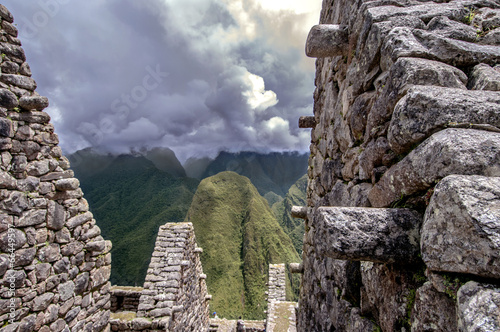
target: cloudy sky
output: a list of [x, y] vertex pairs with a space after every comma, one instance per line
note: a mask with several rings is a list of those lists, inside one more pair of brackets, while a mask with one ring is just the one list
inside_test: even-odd
[[47, 111], [51, 116], [63, 148], [68, 153], [90, 146], [113, 152], [126, 152], [130, 150], [160, 146], [172, 148], [181, 161], [193, 156], [214, 156], [219, 150], [236, 151], [248, 150], [257, 151], [308, 150], [310, 131], [297, 128], [298, 116], [312, 114], [312, 96], [314, 88], [314, 62], [304, 56], [305, 40], [310, 27], [318, 22], [321, 0], [105, 0], [80, 1], [60, 0], [3, 0], [3, 4], [13, 13], [28, 60], [40, 94], [49, 97], [51, 105]]

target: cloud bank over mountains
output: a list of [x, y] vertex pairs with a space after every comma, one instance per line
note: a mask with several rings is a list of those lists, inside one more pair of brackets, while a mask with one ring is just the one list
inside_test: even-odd
[[4, 4], [12, 11], [40, 94], [48, 96], [52, 106], [46, 111], [51, 115], [63, 147], [68, 152], [90, 146], [106, 151], [119, 152], [158, 146], [170, 147], [183, 161], [191, 156], [215, 155], [219, 150], [236, 151], [249, 150], [258, 151], [307, 150], [310, 138], [309, 132], [297, 128], [298, 116], [312, 113], [312, 94], [314, 87], [314, 63], [304, 55], [304, 43], [310, 26], [318, 21], [321, 0], [304, 5], [302, 1], [274, 1], [270, 4], [260, 0], [153, 0], [143, 1], [121, 0], [75, 1], [63, 0], [4, 0]]

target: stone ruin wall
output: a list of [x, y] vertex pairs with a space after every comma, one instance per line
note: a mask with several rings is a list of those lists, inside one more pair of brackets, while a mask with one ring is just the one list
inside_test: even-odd
[[107, 328], [110, 314], [109, 282], [111, 257], [110, 253], [111, 243], [103, 239], [81, 190], [67, 159], [63, 156], [49, 115], [43, 111], [48, 105], [48, 99], [35, 93], [36, 83], [32, 77], [11, 13], [0, 4], [0, 70], [0, 274], [0, 331], [100, 331]]
[[197, 331], [204, 332], [209, 330], [209, 301], [211, 297], [207, 292], [206, 279], [199, 256], [203, 250], [196, 245], [194, 229], [192, 223], [168, 223], [160, 227], [143, 288], [135, 287], [113, 286], [110, 290], [111, 297], [110, 302], [111, 315], [110, 324], [111, 331], [131, 332], [136, 331], [152, 332], [169, 331]]
[[[207, 331], [209, 325], [208, 294], [199, 256], [201, 249], [196, 247], [192, 224], [165, 224], [160, 229], [144, 288], [138, 293], [136, 289], [111, 287], [109, 280], [111, 269], [111, 242], [104, 239], [95, 221], [67, 159], [63, 155], [49, 115], [43, 111], [49, 104], [48, 99], [35, 93], [36, 87], [11, 14], [4, 6], [0, 4], [0, 237], [0, 332], [29, 331], [136, 331]], [[110, 319], [110, 309], [136, 311], [139, 318], [129, 321]]]
[[306, 54], [317, 59], [316, 88], [314, 95], [314, 116], [301, 118], [299, 126], [312, 129], [309, 166], [308, 203], [302, 265], [298, 268], [303, 274], [298, 316], [298, 331], [495, 331], [500, 329], [500, 107], [500, 2], [495, 0], [432, 1], [419, 0], [324, 0], [319, 25], [312, 28], [306, 46]]

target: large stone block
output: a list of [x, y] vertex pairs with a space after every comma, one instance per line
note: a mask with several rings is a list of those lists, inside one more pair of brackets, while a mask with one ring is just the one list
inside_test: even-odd
[[500, 72], [486, 64], [479, 64], [474, 67], [468, 85], [469, 88], [473, 90], [483, 90], [500, 91]]
[[316, 241], [316, 248], [319, 253], [336, 259], [357, 260], [387, 263], [399, 262], [404, 263], [409, 263], [418, 259], [419, 249], [419, 231], [421, 223], [421, 217], [414, 211], [407, 209], [383, 209], [361, 208], [327, 207], [321, 207], [316, 211], [313, 224], [316, 229], [315, 237], [320, 237], [321, 241]]
[[418, 58], [408, 58], [404, 57], [398, 59], [390, 68], [387, 84], [381, 90], [381, 95], [375, 102], [368, 115], [365, 142], [372, 135], [383, 129], [383, 124], [390, 120], [395, 105], [406, 93], [410, 87], [414, 85], [441, 86], [466, 90], [466, 85], [468, 79], [464, 72], [452, 66], [436, 61]]
[[409, 150], [414, 145], [419, 143], [432, 134], [444, 128], [451, 123], [489, 124], [500, 128], [500, 94], [492, 91], [472, 91], [432, 86], [419, 86], [411, 89], [396, 105], [389, 128], [388, 135], [389, 143], [393, 151], [397, 153], [403, 153]]
[[459, 331], [464, 332], [483, 332], [500, 331], [500, 289], [492, 285], [480, 284], [474, 281], [470, 281], [460, 288], [457, 295], [458, 305], [457, 315]]
[[431, 282], [426, 282], [423, 286], [417, 289], [411, 320], [412, 332], [438, 331], [445, 332], [454, 332], [458, 331], [456, 317], [456, 313], [455, 302], [448, 296], [435, 290]]
[[437, 181], [451, 174], [457, 174], [470, 175], [475, 174], [489, 176], [500, 176], [500, 133], [468, 129], [446, 129], [433, 135], [412, 151], [401, 161], [390, 168], [370, 192], [369, 199], [373, 207], [386, 207], [403, 196], [413, 194], [419, 191], [427, 190]]
[[429, 269], [436, 271], [454, 272], [472, 274], [487, 277], [500, 278], [500, 209], [500, 177], [465, 176], [451, 175], [440, 181], [436, 187], [427, 210], [421, 232], [421, 239], [422, 257]]
[[317, 58], [330, 57], [341, 55], [348, 49], [348, 34], [347, 27], [343, 27], [338, 25], [324, 24], [316, 25], [311, 29], [307, 38], [306, 47], [306, 56]]
[[391, 30], [384, 42], [381, 52], [383, 69], [389, 68], [391, 64], [401, 57], [417, 57], [440, 61], [455, 66], [471, 66], [481, 63], [485, 63], [493, 65], [500, 62], [500, 46], [482, 45], [443, 37], [437, 34], [422, 30], [399, 27]]

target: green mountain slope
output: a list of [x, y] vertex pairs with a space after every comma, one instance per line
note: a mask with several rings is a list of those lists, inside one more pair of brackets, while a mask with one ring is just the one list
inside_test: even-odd
[[[205, 179], [199, 185], [185, 221], [194, 223], [197, 242], [204, 250], [201, 257], [204, 270], [206, 274], [209, 291], [214, 297], [211, 303], [211, 311], [216, 311], [219, 316], [233, 319], [242, 316], [246, 319], [263, 319], [266, 303], [265, 298], [266, 284], [268, 276], [268, 264], [279, 263], [300, 262], [299, 257], [290, 239], [284, 232], [272, 212], [267, 202], [258, 192], [249, 179], [232, 172], [223, 172]], [[292, 288], [288, 283], [289, 298], [293, 298]], [[296, 279], [293, 284], [295, 290], [299, 287]]]
[[[297, 152], [272, 153], [264, 154], [253, 152], [242, 152], [236, 153], [220, 152], [218, 156], [207, 166], [200, 179], [215, 175], [224, 171], [232, 171], [249, 178], [262, 196], [272, 192], [277, 195], [284, 197], [290, 187], [302, 176], [307, 172], [309, 154], [301, 154]], [[189, 165], [199, 165], [194, 160], [191, 160]]]
[[159, 227], [167, 222], [182, 222], [186, 215], [199, 182], [197, 179], [175, 177], [156, 168], [152, 162], [143, 157], [137, 157], [126, 155], [115, 157], [111, 156], [87, 155], [80, 154], [82, 161], [73, 167], [76, 175], [80, 180], [82, 189], [104, 237], [112, 241], [113, 245], [112, 254], [112, 266], [111, 283], [122, 285], [142, 285], [144, 281]]
[[298, 253], [302, 253], [304, 229], [304, 222], [302, 219], [292, 218], [291, 213], [292, 206], [306, 206], [306, 196], [307, 182], [308, 178], [306, 174], [299, 179], [295, 184], [291, 186], [284, 198], [280, 201], [273, 204], [272, 209], [280, 224], [284, 230], [290, 237]]

